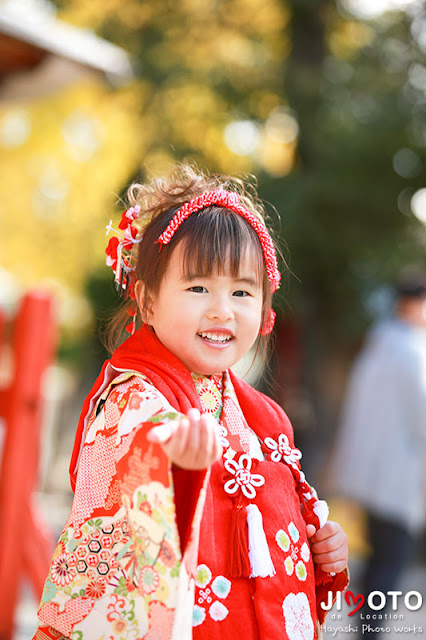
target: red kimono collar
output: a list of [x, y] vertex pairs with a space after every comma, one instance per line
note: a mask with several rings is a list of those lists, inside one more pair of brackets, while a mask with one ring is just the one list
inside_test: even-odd
[[[123, 371], [134, 371], [144, 374], [176, 410], [186, 413], [192, 406], [201, 410], [199, 397], [190, 372], [185, 365], [162, 344], [150, 327], [145, 325], [115, 350], [111, 358], [105, 362], [99, 375], [84, 402], [77, 429], [70, 465], [70, 475], [71, 485], [74, 491], [79, 458], [89, 418], [98, 400], [109, 383]], [[255, 390], [229, 370], [230, 376], [242, 411], [249, 425], [261, 439], [278, 431], [292, 434], [292, 429], [289, 421], [283, 410], [268, 397]]]

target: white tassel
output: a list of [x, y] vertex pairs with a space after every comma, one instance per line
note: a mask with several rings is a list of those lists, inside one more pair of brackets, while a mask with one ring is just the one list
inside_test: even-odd
[[314, 503], [313, 512], [317, 515], [320, 525], [320, 529], [327, 522], [329, 514], [329, 508], [327, 502], [323, 500], [318, 500]]
[[275, 575], [275, 569], [271, 557], [263, 526], [263, 520], [261, 512], [255, 504], [249, 504], [246, 509], [247, 511], [247, 517], [249, 544], [249, 556], [251, 567], [251, 573], [250, 577], [266, 577]]

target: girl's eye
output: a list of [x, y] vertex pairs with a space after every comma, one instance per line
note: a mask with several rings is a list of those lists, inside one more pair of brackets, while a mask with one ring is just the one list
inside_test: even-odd
[[234, 296], [240, 297], [244, 297], [249, 296], [249, 293], [247, 291], [239, 290], [233, 293]]
[[190, 287], [189, 290], [190, 291], [198, 293], [203, 293], [207, 292], [206, 288], [202, 286], [192, 286], [194, 287]]

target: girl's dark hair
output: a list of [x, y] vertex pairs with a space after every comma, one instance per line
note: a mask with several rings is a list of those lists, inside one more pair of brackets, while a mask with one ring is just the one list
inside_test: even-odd
[[[247, 250], [255, 262], [253, 266], [263, 286], [263, 318], [265, 319], [271, 304], [272, 295], [259, 239], [255, 231], [247, 221], [235, 212], [216, 206], [211, 206], [193, 214], [184, 221], [169, 244], [161, 245], [156, 242], [182, 204], [206, 192], [219, 187], [239, 193], [241, 203], [252, 213], [264, 220], [264, 209], [253, 186], [244, 184], [241, 180], [225, 176], [206, 175], [187, 164], [176, 167], [168, 177], [151, 181], [145, 184], [134, 183], [127, 189], [129, 206], [139, 205], [142, 212], [133, 225], [139, 228], [142, 241], [134, 246], [136, 264], [135, 273], [136, 279], [144, 283], [145, 297], [158, 292], [172, 253], [178, 244], [183, 244], [184, 272], [205, 275], [228, 272], [234, 277], [239, 275], [240, 262]], [[135, 301], [127, 300], [108, 322], [104, 336], [105, 347], [112, 352], [122, 339], [124, 327], [129, 321], [129, 310], [134, 309]], [[268, 336], [259, 337], [256, 352], [261, 352], [262, 360], [266, 360]]]

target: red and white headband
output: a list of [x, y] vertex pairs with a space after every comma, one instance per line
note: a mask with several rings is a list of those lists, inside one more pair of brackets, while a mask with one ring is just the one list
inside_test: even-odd
[[225, 191], [221, 187], [215, 190], [207, 192], [182, 205], [178, 210], [163, 233], [159, 237], [158, 242], [164, 245], [169, 243], [177, 230], [186, 219], [192, 214], [213, 205], [217, 205], [232, 211], [238, 214], [248, 221], [258, 236], [262, 249], [272, 293], [276, 291], [280, 283], [281, 276], [278, 268], [276, 254], [272, 239], [266, 227], [263, 222], [241, 204], [238, 193]]

